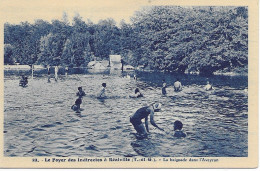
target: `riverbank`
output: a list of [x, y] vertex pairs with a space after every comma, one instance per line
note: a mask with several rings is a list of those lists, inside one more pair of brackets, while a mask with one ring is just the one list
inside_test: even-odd
[[[212, 76], [213, 75], [217, 75], [230, 76], [248, 76], [247, 69], [248, 68], [244, 69], [244, 68], [242, 69], [235, 69], [232, 71], [219, 71], [213, 72]], [[18, 71], [22, 71], [31, 70], [31, 67], [28, 65], [4, 65], [4, 70], [7, 71], [11, 71], [13, 70]], [[108, 72], [109, 69], [99, 70], [91, 69], [87, 67], [74, 67], [69, 69], [79, 70], [77, 69], [84, 70], [89, 70], [91, 74], [92, 73], [97, 73]], [[145, 69], [139, 70], [141, 69], [137, 69], [133, 70], [123, 70], [126, 71], [131, 71], [148, 72], [155, 72], [154, 70], [148, 69], [150, 70]], [[42, 70], [46, 69], [44, 66], [40, 65], [34, 65], [34, 70]], [[186, 72], [183, 74], [194, 75], [203, 75], [199, 73], [201, 72]], [[61, 67], [63, 66], [59, 67], [61, 70], [65, 69], [65, 67]], [[163, 71], [158, 71], [158, 72], [162, 73], [166, 73]], [[175, 73], [173, 72], [166, 72], [169, 73]], [[120, 71], [122, 70], [118, 70], [116, 71]]]
[[241, 67], [239, 68], [235, 68], [228, 70], [223, 70], [217, 71], [212, 74], [217, 75], [233, 76], [248, 76], [248, 67]]
[[243, 72], [239, 73], [235, 72], [214, 72], [213, 75], [217, 75], [230, 76], [248, 76], [248, 73]]
[[[4, 65], [4, 70], [30, 70], [31, 68], [31, 66], [27, 65]], [[41, 65], [33, 65], [34, 67], [34, 69], [45, 69], [45, 67]]]

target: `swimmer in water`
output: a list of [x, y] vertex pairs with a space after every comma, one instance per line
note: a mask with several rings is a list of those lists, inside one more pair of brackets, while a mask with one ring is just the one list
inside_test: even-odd
[[177, 120], [177, 121], [174, 122], [174, 132], [175, 130], [174, 137], [182, 138], [180, 137], [186, 137], [186, 135], [182, 130], [183, 125], [182, 122]]
[[[149, 133], [148, 122], [148, 117], [150, 114], [150, 123], [155, 127], [163, 131], [164, 131], [163, 129], [157, 126], [154, 120], [154, 112], [158, 112], [161, 108], [161, 104], [160, 103], [156, 103], [149, 106], [143, 107], [139, 109], [131, 116], [130, 117], [130, 121], [134, 127], [134, 128], [137, 132], [138, 135], [144, 138], [147, 137], [147, 133]], [[145, 119], [145, 128], [141, 120], [144, 119]], [[145, 129], [146, 127], [146, 131]]]
[[77, 112], [80, 112], [80, 106], [82, 102], [81, 98], [78, 98], [75, 102], [75, 104], [71, 106], [71, 109]]
[[178, 78], [174, 84], [174, 91], [177, 92], [181, 91], [182, 89], [182, 85], [180, 81], [179, 80]]
[[139, 88], [136, 88], [135, 90], [135, 94], [133, 95], [131, 95], [128, 97], [135, 98], [143, 97], [143, 95], [140, 91]]
[[167, 87], [165, 80], [163, 80], [162, 94], [165, 95], [167, 94], [166, 89], [166, 85]]
[[81, 98], [86, 95], [84, 91], [83, 92], [82, 87], [78, 87], [78, 93], [77, 91], [76, 96], [80, 96], [78, 97]]
[[28, 77], [25, 77], [23, 74], [22, 77], [19, 83], [19, 86], [26, 87], [28, 83]]
[[98, 96], [98, 98], [104, 98], [107, 96], [105, 95], [106, 89], [106, 83], [102, 83], [102, 88]]
[[203, 88], [207, 91], [212, 90], [214, 90], [213, 86], [208, 82], [210, 81], [207, 81], [207, 85]]

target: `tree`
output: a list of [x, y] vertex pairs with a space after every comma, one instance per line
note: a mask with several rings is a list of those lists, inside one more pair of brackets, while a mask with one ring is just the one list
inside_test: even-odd
[[101, 60], [108, 59], [109, 54], [120, 54], [124, 62], [134, 66], [143, 65], [151, 69], [170, 72], [175, 72], [196, 71], [206, 74], [211, 74], [217, 71], [228, 71], [237, 70], [238, 68], [247, 69], [248, 63], [248, 7], [187, 7], [165, 6], [149, 6], [137, 11], [131, 19], [131, 23], [126, 23], [123, 19], [120, 23], [118, 27], [113, 19], [100, 20], [98, 24], [94, 24], [88, 19], [86, 23], [78, 13], [73, 19], [72, 25], [69, 25], [67, 13], [64, 13], [62, 21], [57, 20], [53, 20], [51, 24], [42, 20], [37, 20], [33, 25], [26, 22], [14, 25], [5, 22], [4, 31], [4, 44], [10, 44], [12, 47], [12, 58], [22, 64], [31, 64], [36, 62], [40, 64], [85, 66], [95, 56]]
[[91, 51], [90, 47], [89, 42], [91, 36], [89, 32], [88, 31], [86, 23], [85, 23], [79, 15], [76, 15], [73, 19], [72, 33], [70, 37], [67, 40], [61, 56], [61, 62], [65, 65], [74, 64], [78, 67], [84, 65], [88, 62], [90, 61]]
[[47, 65], [47, 64], [51, 65], [55, 65], [53, 59], [56, 57], [55, 46], [53, 46], [54, 41], [55, 37], [52, 33], [50, 33], [46, 36], [43, 36], [40, 40], [40, 51], [39, 56], [37, 62], [38, 64], [42, 64]]
[[15, 60], [14, 62], [13, 53], [14, 47], [13, 46], [9, 44], [5, 44], [4, 47], [4, 64], [14, 64]]
[[120, 32], [119, 28], [116, 26], [116, 22], [112, 19], [109, 19], [105, 20], [100, 20], [98, 24], [96, 25], [95, 26], [95, 30], [96, 30], [93, 36], [94, 36], [94, 48], [93, 50], [94, 54], [102, 59], [107, 59], [111, 52], [116, 53], [114, 54], [119, 54], [121, 49]]

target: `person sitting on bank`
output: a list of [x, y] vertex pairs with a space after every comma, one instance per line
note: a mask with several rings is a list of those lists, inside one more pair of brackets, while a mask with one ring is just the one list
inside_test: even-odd
[[134, 95], [129, 95], [129, 97], [134, 98], [144, 97], [142, 96], [144, 95], [140, 92], [139, 88], [136, 88], [135, 91]]
[[78, 87], [78, 92], [75, 94], [81, 98], [86, 95], [82, 88], [83, 87]]
[[162, 94], [165, 95], [167, 94], [166, 89], [167, 85], [164, 79], [163, 81]]
[[75, 102], [75, 104], [71, 106], [71, 109], [77, 112], [80, 112], [80, 106], [82, 102], [81, 98], [78, 98]]
[[207, 85], [203, 88], [207, 91], [212, 90], [214, 90], [213, 86], [211, 85], [209, 81], [207, 81]]
[[182, 89], [182, 85], [180, 81], [179, 80], [178, 78], [174, 84], [174, 91], [177, 92], [181, 91]]
[[180, 137], [186, 137], [186, 135], [182, 130], [183, 126], [182, 122], [177, 120], [177, 121], [174, 122], [174, 132], [175, 130], [174, 137], [182, 138]]
[[[139, 109], [131, 116], [130, 117], [130, 121], [134, 127], [134, 128], [137, 132], [137, 135], [144, 138], [147, 137], [147, 133], [149, 133], [148, 122], [148, 117], [150, 114], [150, 123], [155, 127], [163, 131], [165, 130], [156, 125], [155, 121], [154, 120], [154, 112], [156, 112], [160, 111], [161, 107], [161, 104], [159, 103], [154, 103], [156, 104], [152, 104], [149, 106], [143, 107]], [[145, 128], [142, 122], [142, 119], [145, 119]]]
[[102, 88], [99, 94], [98, 93], [98, 98], [105, 98], [106, 96], [106, 92], [105, 94], [106, 90], [106, 83], [102, 83]]
[[28, 83], [28, 77], [27, 77], [23, 75], [22, 76], [22, 77], [19, 83], [19, 86], [26, 87]]

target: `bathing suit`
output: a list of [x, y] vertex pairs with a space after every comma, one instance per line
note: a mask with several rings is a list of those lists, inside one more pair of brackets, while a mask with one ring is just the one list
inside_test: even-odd
[[144, 118], [145, 118], [149, 115], [151, 111], [147, 108], [150, 108], [147, 106], [148, 107], [143, 107], [139, 109], [135, 112], [135, 114], [130, 117], [130, 122], [134, 125], [138, 125], [142, 124], [141, 120]]

